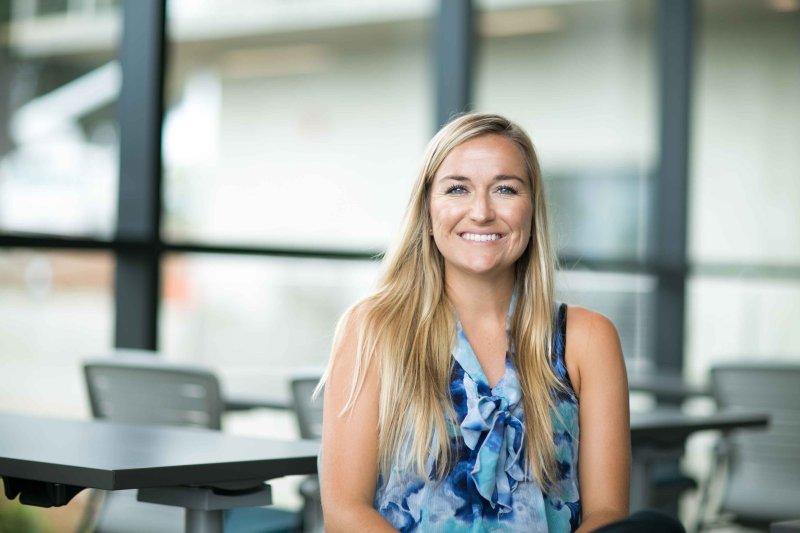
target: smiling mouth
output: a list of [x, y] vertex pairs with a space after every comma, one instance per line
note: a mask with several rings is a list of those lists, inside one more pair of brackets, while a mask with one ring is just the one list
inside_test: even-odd
[[503, 235], [498, 233], [486, 234], [469, 233], [465, 232], [460, 234], [461, 238], [473, 242], [489, 242], [496, 241], [503, 237]]

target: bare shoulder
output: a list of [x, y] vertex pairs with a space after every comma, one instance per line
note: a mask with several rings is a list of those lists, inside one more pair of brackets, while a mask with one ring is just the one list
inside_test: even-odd
[[584, 344], [588, 341], [596, 342], [611, 341], [618, 341], [618, 334], [616, 328], [611, 320], [600, 313], [583, 307], [571, 305], [567, 307], [567, 345]]
[[344, 349], [349, 352], [355, 345], [359, 331], [361, 327], [373, 306], [373, 302], [368, 298], [356, 302], [342, 314], [336, 327], [333, 343], [332, 355], [335, 356]]
[[370, 313], [374, 306], [374, 302], [369, 298], [360, 300], [354, 304], [343, 313], [341, 320], [343, 324], [345, 324], [349, 327], [358, 327]]
[[372, 381], [376, 375], [376, 366], [371, 358], [360, 352], [359, 347], [360, 338], [365, 327], [369, 327], [368, 319], [375, 305], [374, 299], [367, 298], [357, 302], [344, 312], [337, 325], [332, 345], [331, 356], [326, 374], [328, 382], [338, 387], [347, 384], [344, 388], [348, 388], [355, 378], [356, 382]]
[[624, 361], [618, 332], [612, 321], [602, 314], [580, 306], [567, 306], [567, 324], [565, 360], [572, 384], [578, 394], [580, 394], [581, 383], [587, 375], [599, 376], [606, 375], [610, 372], [617, 374], [620, 367], [624, 372]]

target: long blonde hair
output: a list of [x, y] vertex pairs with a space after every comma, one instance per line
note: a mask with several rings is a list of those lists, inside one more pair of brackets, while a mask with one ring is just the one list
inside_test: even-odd
[[472, 138], [491, 134], [504, 136], [515, 143], [526, 162], [533, 206], [532, 230], [529, 244], [517, 263], [517, 302], [511, 320], [511, 333], [515, 348], [512, 357], [520, 381], [525, 419], [525, 452], [528, 473], [544, 488], [555, 480], [556, 464], [550, 412], [554, 407], [551, 392], [560, 385], [551, 365], [552, 354], [555, 258], [551, 245], [541, 172], [532, 142], [519, 126], [499, 115], [473, 113], [460, 116], [442, 128], [429, 143], [407, 209], [400, 241], [384, 258], [382, 276], [376, 292], [350, 309], [341, 320], [334, 341], [336, 347], [341, 337], [344, 325], [356, 308], [359, 315], [355, 369], [347, 401], [340, 416], [352, 409], [362, 387], [368, 367], [375, 362], [380, 382], [378, 455], [380, 472], [389, 472], [393, 463], [413, 464], [421, 475], [442, 479], [452, 464], [448, 427], [455, 419], [449, 388], [452, 368], [451, 351], [455, 337], [456, 323], [453, 311], [445, 292], [443, 259], [430, 234], [429, 189], [433, 178], [443, 161], [455, 147]]

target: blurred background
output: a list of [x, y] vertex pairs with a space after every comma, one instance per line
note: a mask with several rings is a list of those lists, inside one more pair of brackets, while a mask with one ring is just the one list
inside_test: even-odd
[[[606, 313], [618, 326], [629, 370], [674, 371], [702, 387], [715, 361], [800, 360], [800, 61], [800, 0], [477, 0], [459, 8], [439, 0], [167, 0], [164, 29], [134, 0], [0, 0], [0, 404], [4, 410], [73, 417], [89, 417], [80, 362], [116, 347], [158, 349], [166, 359], [213, 367], [226, 389], [240, 395], [286, 394], [287, 377], [300, 369], [325, 365], [336, 320], [348, 305], [371, 291], [379, 268], [377, 258], [394, 239], [425, 144], [451, 112], [467, 109], [505, 113], [531, 133], [543, 166], [560, 259], [559, 298]], [[229, 427], [238, 432], [279, 436], [295, 431], [287, 414], [258, 410], [230, 415]], [[685, 459], [689, 471], [706, 468], [702, 438]], [[684, 6], [675, 18], [668, 5]]]

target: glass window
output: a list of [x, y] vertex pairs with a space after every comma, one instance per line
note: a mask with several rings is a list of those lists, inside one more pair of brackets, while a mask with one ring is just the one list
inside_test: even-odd
[[800, 356], [800, 338], [796, 324], [800, 318], [800, 278], [790, 274], [770, 279], [769, 270], [790, 272], [800, 266], [800, 226], [797, 215], [800, 210], [800, 152], [795, 148], [800, 142], [800, 50], [797, 45], [797, 29], [800, 22], [800, 6], [795, 2], [755, 2], [702, 0], [700, 10], [695, 71], [689, 200], [689, 254], [691, 262], [725, 266], [754, 264], [767, 266], [764, 276], [725, 277], [702, 272], [690, 278], [688, 288], [685, 368], [688, 378], [703, 383], [708, 377], [708, 368], [721, 361], [797, 360]]
[[797, 325], [800, 314], [800, 280], [776, 280], [744, 278], [740, 279], [694, 276], [688, 284], [688, 296], [685, 368], [687, 377], [696, 382], [704, 382], [708, 377], [708, 371], [714, 363], [725, 361], [739, 361], [748, 362], [768, 360], [799, 361], [800, 357], [800, 330]]
[[484, 2], [480, 21], [481, 41], [478, 55], [476, 109], [506, 114], [526, 128], [538, 150], [548, 188], [559, 251], [564, 254], [604, 258], [640, 259], [646, 251], [647, 219], [649, 210], [650, 178], [654, 168], [655, 116], [653, 1], [614, 0], [610, 1], [565, 3], [515, 2], [513, 8], [498, 8], [499, 2]]
[[0, 353], [2, 357], [3, 386], [0, 390], [0, 405], [9, 411], [38, 413], [87, 418], [90, 414], [81, 367], [82, 360], [108, 350], [112, 347], [113, 308], [112, 304], [113, 260], [109, 253], [101, 252], [38, 251], [18, 249], [0, 254]]
[[349, 306], [372, 290], [377, 278], [378, 264], [366, 261], [307, 259], [259, 258], [235, 256], [176, 255], [168, 256], [164, 264], [164, 283], [161, 316], [161, 349], [168, 359], [198, 363], [216, 369], [229, 393], [237, 395], [288, 396], [288, 377], [305, 368], [323, 369], [328, 360], [334, 331], [339, 317]]
[[169, 17], [172, 56], [168, 64], [168, 110], [164, 122], [165, 192], [164, 234], [168, 240], [235, 243], [278, 247], [383, 250], [398, 227], [422, 151], [431, 133], [432, 93], [429, 77], [429, 18], [433, 0], [407, 4], [399, 0], [369, 4], [343, 1], [286, 3], [239, 0], [235, 2], [172, 2]]
[[571, 305], [580, 305], [604, 314], [612, 321], [618, 330], [627, 367], [629, 371], [650, 369], [651, 363], [648, 358], [649, 344], [652, 340], [652, 330], [653, 300], [657, 282], [653, 276], [603, 272], [575, 271], [559, 271], [557, 278], [557, 299]]
[[797, 41], [800, 11], [796, 2], [733, 2], [726, 0], [704, 0], [701, 4], [696, 55], [691, 156], [689, 251], [693, 261], [753, 263], [800, 264], [800, 179], [800, 99], [800, 48]]
[[114, 230], [118, 168], [118, 137], [114, 109], [120, 85], [120, 72], [115, 58], [120, 26], [120, 8], [113, 2], [18, 2], [12, 2], [9, 20], [2, 20], [4, 9], [0, 9], [0, 24], [7, 25], [6, 39], [0, 40], [0, 230], [108, 238]]

